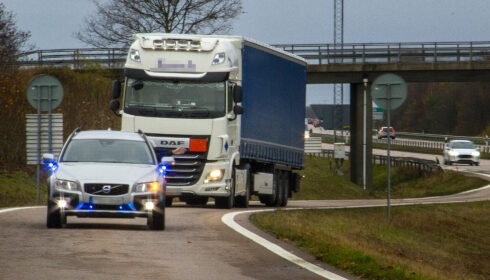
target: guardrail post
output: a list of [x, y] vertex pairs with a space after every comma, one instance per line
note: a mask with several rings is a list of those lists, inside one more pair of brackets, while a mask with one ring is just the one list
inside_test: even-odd
[[460, 45], [459, 44], [455, 45], [457, 46], [457, 61], [459, 64], [460, 60]]
[[435, 42], [434, 45], [434, 62], [437, 62], [437, 42]]
[[321, 46], [318, 46], [318, 50], [319, 62], [320, 66], [322, 63], [322, 57]]
[[401, 60], [401, 43], [399, 43], [398, 58], [398, 62], [402, 61]]
[[361, 45], [363, 46], [362, 57], [362, 62], [365, 63], [365, 44]]
[[472, 62], [473, 52], [473, 42], [470, 42], [470, 64]]
[[391, 55], [390, 46], [389, 44], [387, 50], [388, 48], [388, 63], [391, 63]]

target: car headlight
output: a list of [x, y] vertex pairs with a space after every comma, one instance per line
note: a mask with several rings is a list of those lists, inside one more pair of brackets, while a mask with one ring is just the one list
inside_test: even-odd
[[478, 151], [473, 151], [472, 154], [473, 157], [479, 157], [480, 156], [480, 152]]
[[222, 180], [222, 179], [224, 175], [224, 169], [212, 169], [208, 174], [205, 180], [204, 179], [204, 183], [215, 182]]
[[134, 187], [134, 192], [149, 192], [162, 190], [162, 187], [163, 183], [158, 181], [154, 181], [152, 182], [146, 182], [137, 184], [135, 188]]
[[450, 157], [451, 156], [458, 156], [459, 154], [457, 151], [451, 150], [449, 152]]
[[64, 180], [58, 179], [56, 179], [55, 182], [55, 187], [60, 190], [73, 191], [80, 191], [80, 187], [79, 184], [73, 181]]

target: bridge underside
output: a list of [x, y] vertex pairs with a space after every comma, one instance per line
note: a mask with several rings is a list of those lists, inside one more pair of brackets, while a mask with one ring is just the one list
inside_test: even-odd
[[362, 83], [363, 78], [367, 78], [372, 81], [381, 74], [386, 73], [394, 73], [403, 77], [407, 83], [422, 82], [471, 82], [490, 81], [490, 61], [485, 61], [477, 62], [473, 61], [471, 62], [448, 62], [426, 63], [382, 63], [376, 64], [372, 63], [368, 64], [338, 64], [308, 65], [307, 83], [312, 84], [345, 83]]

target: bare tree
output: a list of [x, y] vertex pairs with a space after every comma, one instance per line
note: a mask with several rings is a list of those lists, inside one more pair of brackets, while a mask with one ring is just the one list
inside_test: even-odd
[[4, 4], [0, 2], [0, 67], [3, 68], [7, 65], [11, 65], [16, 59], [15, 55], [19, 53], [25, 47], [27, 42], [31, 35], [30, 32], [25, 32], [20, 30], [16, 27], [13, 13], [7, 10], [6, 9]]
[[132, 40], [131, 35], [135, 33], [150, 33], [154, 32], [177, 33], [199, 33], [208, 34], [228, 32], [231, 28], [230, 21], [243, 12], [241, 0], [109, 0], [109, 2], [102, 3], [92, 0], [97, 8], [97, 14], [86, 18], [84, 28], [74, 35], [81, 41], [97, 47], [122, 46], [128, 46]]

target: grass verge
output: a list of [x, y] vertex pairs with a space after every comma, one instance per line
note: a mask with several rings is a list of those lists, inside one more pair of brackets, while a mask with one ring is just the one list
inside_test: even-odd
[[[308, 156], [305, 159], [305, 168], [301, 173], [304, 177], [301, 182], [301, 189], [299, 193], [295, 193], [292, 199], [296, 200], [327, 199], [355, 199], [382, 198], [386, 197], [387, 179], [386, 166], [374, 166], [373, 173], [373, 189], [366, 191], [350, 181], [349, 161], [345, 161], [343, 166], [340, 170], [343, 175], [339, 175], [339, 171], [335, 169], [335, 163], [332, 159]], [[464, 176], [451, 171], [447, 172], [439, 171], [426, 174], [413, 169], [401, 168], [395, 167], [391, 169], [391, 190], [392, 198], [406, 198], [447, 195], [456, 193], [485, 186], [488, 182], [480, 178]]]
[[251, 220], [260, 227], [272, 233], [277, 237], [305, 250], [319, 259], [347, 272], [368, 279], [490, 279], [490, 201], [447, 205], [424, 205], [392, 207], [392, 220], [386, 219], [386, 207], [359, 209], [279, 211], [254, 214]]
[[[36, 177], [34, 176], [30, 176], [26, 171], [16, 171], [10, 172], [4, 171], [6, 172], [0, 172], [0, 208], [18, 206], [37, 205], [37, 198]], [[41, 205], [45, 205], [47, 197], [47, 186], [45, 183], [45, 178], [41, 182], [40, 191]]]

